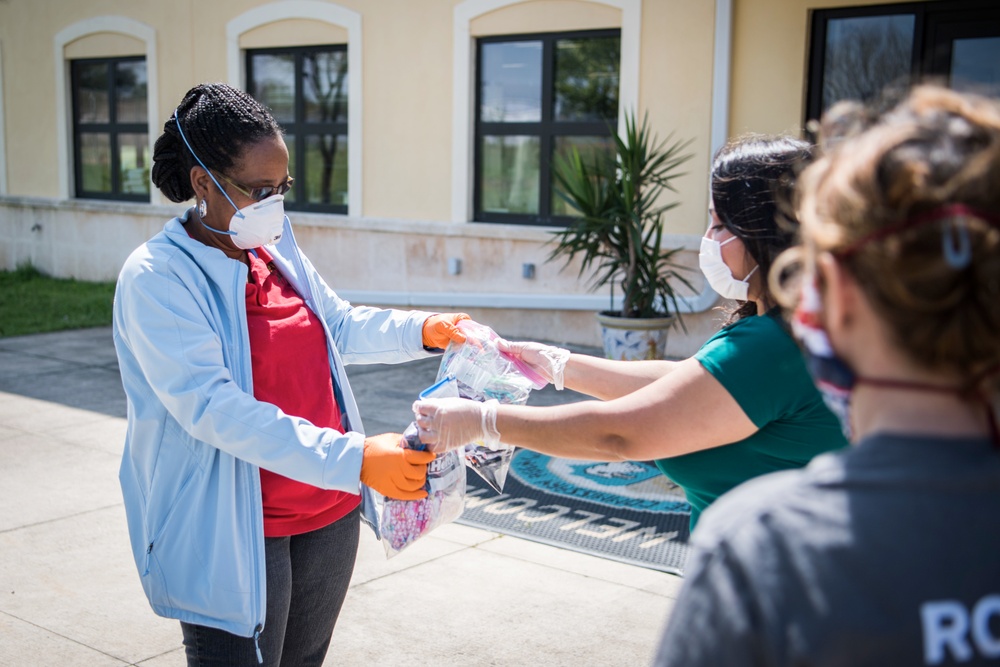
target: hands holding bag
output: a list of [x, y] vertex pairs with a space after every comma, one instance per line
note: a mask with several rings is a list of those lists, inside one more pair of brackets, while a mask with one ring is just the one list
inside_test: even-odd
[[457, 325], [460, 321], [471, 320], [470, 316], [464, 313], [446, 313], [429, 316], [425, 321], [422, 328], [422, 338], [423, 346], [430, 350], [443, 350], [452, 342], [460, 344], [465, 342], [466, 336]]
[[561, 348], [533, 342], [513, 342], [498, 338], [497, 345], [499, 350], [510, 358], [516, 360], [553, 385], [555, 389], [561, 391], [564, 387], [564, 370], [571, 354], [568, 350]]
[[[461, 453], [456, 451], [432, 453], [419, 438], [417, 425], [411, 422], [395, 445], [403, 450], [431, 458], [429, 465], [424, 467], [425, 475], [424, 490], [416, 500], [381, 498], [380, 525], [381, 538], [388, 558], [395, 555], [426, 533], [441, 525], [452, 521], [459, 517], [464, 507], [466, 480], [465, 469]], [[421, 393], [421, 397], [454, 397], [458, 394], [455, 379], [448, 379], [437, 383]]]
[[420, 440], [429, 446], [431, 450], [439, 453], [462, 447], [469, 443], [478, 443], [494, 450], [500, 443], [500, 435], [496, 428], [497, 400], [493, 399], [482, 402], [464, 398], [428, 398], [416, 401], [413, 405]]
[[[499, 403], [525, 404], [532, 388], [541, 388], [548, 382], [562, 387], [562, 372], [570, 353], [559, 348], [532, 343], [510, 343], [501, 339], [490, 328], [472, 321], [465, 314], [445, 314], [428, 317], [423, 326], [424, 347], [445, 347], [436, 383], [423, 392], [413, 406], [415, 418], [401, 438], [395, 433], [368, 439], [365, 462], [371, 459], [373, 475], [367, 484], [388, 498], [381, 500], [380, 529], [387, 556], [391, 557], [434, 528], [457, 518], [464, 508], [466, 464], [500, 494], [515, 448], [501, 443], [496, 423]], [[419, 463], [431, 462], [428, 470], [418, 472], [395, 460], [403, 452], [423, 455]], [[416, 490], [418, 481], [428, 491]], [[396, 452], [382, 452], [383, 448], [395, 448]]]
[[403, 436], [397, 433], [385, 433], [367, 438], [364, 443], [364, 449], [360, 476], [361, 482], [389, 498], [404, 500], [419, 500], [427, 497], [425, 486], [427, 474], [427, 465], [436, 458], [432, 452], [401, 448], [400, 443]]

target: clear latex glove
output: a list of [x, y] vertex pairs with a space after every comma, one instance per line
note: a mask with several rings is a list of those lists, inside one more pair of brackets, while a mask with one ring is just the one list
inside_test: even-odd
[[462, 447], [470, 443], [481, 444], [494, 450], [500, 445], [500, 435], [496, 428], [497, 400], [493, 399], [483, 402], [460, 398], [428, 398], [416, 401], [412, 406], [421, 441], [429, 446], [432, 451], [439, 453]]
[[518, 359], [548, 381], [558, 390], [564, 390], [564, 371], [571, 353], [565, 349], [533, 342], [513, 342], [500, 339], [498, 343], [498, 350]]
[[416, 500], [426, 498], [428, 493], [423, 488], [426, 482], [427, 466], [436, 456], [431, 452], [404, 448], [400, 445], [403, 435], [396, 433], [386, 433], [366, 438], [364, 442], [363, 456], [360, 474], [360, 478], [363, 483], [386, 497], [402, 500]]

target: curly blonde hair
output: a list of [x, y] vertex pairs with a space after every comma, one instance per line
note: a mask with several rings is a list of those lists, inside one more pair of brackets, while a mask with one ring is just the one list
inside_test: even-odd
[[991, 388], [996, 391], [996, 372], [1000, 364], [1000, 101], [935, 86], [919, 86], [891, 110], [875, 117], [855, 103], [833, 107], [820, 125], [821, 157], [804, 171], [798, 182], [796, 206], [808, 252], [829, 251], [850, 272], [884, 321], [898, 347], [915, 362], [931, 370], [963, 378], [971, 390], [986, 376], [992, 376]]

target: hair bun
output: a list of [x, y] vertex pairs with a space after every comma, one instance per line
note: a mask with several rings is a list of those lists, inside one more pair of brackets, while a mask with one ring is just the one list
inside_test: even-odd
[[183, 150], [179, 138], [176, 134], [176, 119], [172, 116], [164, 126], [164, 132], [155, 142], [153, 154], [153, 165], [151, 171], [151, 178], [154, 185], [171, 201], [179, 203], [191, 199], [194, 195], [188, 172], [184, 167]]
[[169, 200], [182, 203], [195, 196], [190, 176], [192, 169], [199, 166], [225, 172], [242, 158], [246, 147], [267, 138], [280, 137], [282, 133], [281, 127], [266, 108], [245, 92], [223, 83], [202, 83], [190, 89], [164, 124], [163, 133], [154, 144], [152, 178], [154, 183]]

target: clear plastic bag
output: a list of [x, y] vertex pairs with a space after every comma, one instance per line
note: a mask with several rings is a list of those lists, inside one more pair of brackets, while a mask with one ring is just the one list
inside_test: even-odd
[[[426, 489], [428, 493], [427, 498], [413, 501], [398, 500], [375, 495], [381, 500], [380, 517], [380, 534], [387, 557], [391, 558], [422, 536], [439, 526], [453, 521], [460, 516], [464, 508], [466, 477], [462, 456], [458, 449], [437, 456], [428, 466]], [[437, 397], [454, 397], [460, 395], [456, 383], [452, 378], [438, 382], [420, 394], [420, 398]], [[411, 423], [404, 431], [400, 446], [420, 450], [426, 449], [426, 445], [419, 441], [416, 423]]]
[[[489, 327], [465, 319], [457, 324], [466, 336], [466, 342], [461, 344], [450, 343], [444, 353], [437, 376], [440, 381], [450, 377], [456, 379], [459, 396], [478, 401], [493, 399], [505, 404], [525, 404], [532, 389], [545, 386], [545, 381], [520, 361], [501, 352], [497, 344], [499, 336]], [[502, 491], [515, 447], [501, 443], [498, 447], [492, 449], [479, 440], [464, 447], [465, 462], [498, 493]]]

